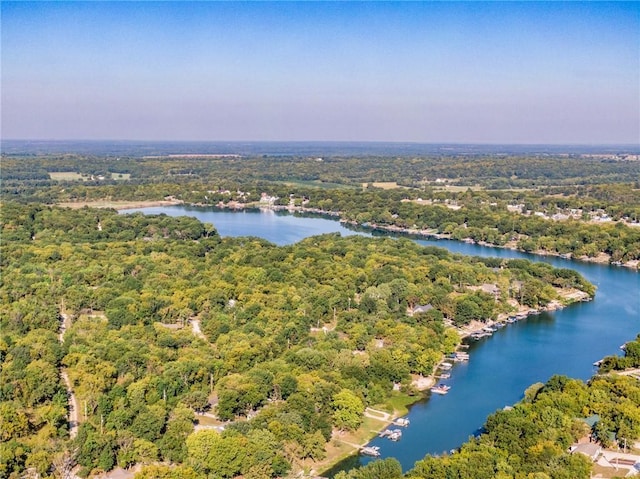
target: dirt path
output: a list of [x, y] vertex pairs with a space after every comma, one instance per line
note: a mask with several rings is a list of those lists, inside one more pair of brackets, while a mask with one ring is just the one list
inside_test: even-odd
[[66, 386], [68, 398], [69, 408], [69, 424], [70, 436], [72, 440], [77, 436], [79, 424], [78, 419], [78, 406], [76, 397], [72, 389], [70, 379], [65, 371], [61, 371], [61, 376]]
[[[60, 373], [65, 385], [67, 391], [69, 411], [69, 430], [71, 439], [73, 439], [77, 436], [79, 424], [79, 420], [78, 415], [79, 411], [77, 399], [73, 391], [70, 379], [64, 368], [61, 368]], [[71, 321], [68, 315], [60, 310], [60, 315], [62, 319], [59, 335], [60, 344], [64, 342], [64, 334], [71, 325]]]
[[366, 408], [364, 412], [365, 416], [370, 418], [379, 420], [384, 421], [392, 421], [393, 418], [392, 415], [383, 411], [376, 410], [371, 408]]
[[205, 336], [202, 332], [200, 326], [200, 321], [196, 319], [191, 319], [190, 322], [191, 322], [192, 330], [193, 334], [203, 339], [206, 339]]

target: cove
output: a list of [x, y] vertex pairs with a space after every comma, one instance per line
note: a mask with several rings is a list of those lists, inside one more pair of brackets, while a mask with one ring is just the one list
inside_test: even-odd
[[[397, 442], [376, 438], [370, 444], [380, 446], [381, 458], [396, 457], [405, 471], [427, 454], [439, 454], [458, 447], [480, 429], [489, 414], [521, 399], [526, 388], [536, 382], [544, 382], [555, 373], [586, 380], [596, 372], [593, 363], [606, 355], [618, 353], [620, 345], [634, 338], [640, 331], [640, 274], [626, 268], [573, 261], [555, 257], [537, 256], [510, 250], [446, 240], [417, 240], [418, 244], [442, 247], [459, 254], [511, 258], [522, 258], [550, 263], [555, 266], [577, 270], [598, 287], [595, 299], [590, 302], [576, 304], [558, 311], [540, 314], [507, 326], [485, 339], [470, 343], [469, 352], [471, 357], [469, 363], [456, 363], [446, 383], [452, 387], [446, 396], [433, 395], [413, 405], [409, 411], [410, 426], [403, 430], [403, 438]], [[336, 232], [346, 235], [363, 234], [376, 236], [377, 232], [355, 231], [334, 220], [320, 217], [306, 217], [269, 211], [234, 211], [182, 206], [127, 209], [126, 213], [138, 211], [148, 214], [189, 215], [214, 225], [221, 236], [258, 236], [279, 245], [290, 244], [313, 235]], [[370, 462], [370, 458], [354, 455], [323, 474], [330, 477], [339, 471]]]

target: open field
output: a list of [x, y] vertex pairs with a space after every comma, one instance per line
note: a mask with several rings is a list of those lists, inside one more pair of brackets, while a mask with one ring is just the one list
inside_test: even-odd
[[141, 201], [119, 201], [106, 199], [104, 200], [88, 201], [66, 202], [58, 203], [58, 206], [75, 209], [79, 209], [85, 207], [96, 208], [100, 208], [104, 209], [109, 208], [119, 210], [139, 208], [163, 206], [168, 206], [182, 204], [183, 202], [179, 200]]
[[292, 186], [313, 187], [327, 189], [352, 189], [355, 187], [353, 185], [341, 184], [339, 183], [325, 182], [318, 180], [289, 180], [285, 181], [274, 181], [273, 183], [288, 185]]
[[393, 396], [382, 406], [374, 406], [374, 409], [381, 409], [393, 413], [394, 417], [402, 417], [408, 413], [408, 407], [424, 397], [420, 395], [414, 396], [410, 396], [406, 394], [395, 392]]
[[129, 180], [131, 176], [131, 174], [127, 173], [111, 173], [111, 179], [116, 180]]
[[399, 185], [395, 182], [374, 182], [370, 184], [374, 187], [387, 190], [390, 189], [394, 189], [399, 188]]
[[[94, 179], [92, 175], [85, 174], [81, 174], [76, 172], [68, 172], [49, 172], [50, 179], [57, 181], [86, 181]], [[108, 177], [112, 180], [121, 181], [125, 181], [130, 179], [131, 175], [130, 173], [110, 173]], [[99, 177], [99, 179], [104, 179], [103, 177]]]
[[447, 185], [441, 186], [431, 185], [435, 191], [461, 192], [466, 192], [467, 190], [476, 191], [480, 191], [485, 190], [485, 187], [477, 185], [469, 186]]
[[49, 175], [52, 180], [61, 181], [83, 181], [87, 179], [87, 177], [80, 174], [76, 172], [49, 172]]

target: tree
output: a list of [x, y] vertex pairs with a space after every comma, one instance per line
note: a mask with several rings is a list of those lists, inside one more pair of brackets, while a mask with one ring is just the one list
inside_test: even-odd
[[325, 444], [326, 442], [322, 432], [318, 430], [311, 434], [305, 434], [302, 446], [302, 458], [310, 458], [316, 461], [323, 460], [326, 456]]
[[358, 428], [362, 422], [365, 407], [361, 399], [350, 390], [346, 389], [342, 389], [341, 391], [334, 395], [332, 403], [334, 424], [341, 429], [354, 430]]

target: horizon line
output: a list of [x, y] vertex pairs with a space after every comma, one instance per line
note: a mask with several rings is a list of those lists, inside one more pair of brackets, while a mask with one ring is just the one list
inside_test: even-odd
[[473, 146], [558, 146], [585, 147], [596, 147], [600, 146], [607, 147], [619, 146], [640, 148], [640, 141], [636, 143], [612, 142], [599, 142], [589, 143], [567, 142], [498, 142], [432, 141], [398, 140], [284, 140], [280, 139], [272, 140], [265, 140], [245, 139], [241, 140], [209, 139], [87, 139], [67, 138], [63, 139], [57, 138], [0, 138], [0, 143], [7, 142], [54, 142], [119, 143], [226, 143], [239, 144], [243, 143], [260, 144], [274, 144], [278, 143], [295, 144], [307, 144], [311, 143], [320, 144], [389, 144], [430, 145]]

